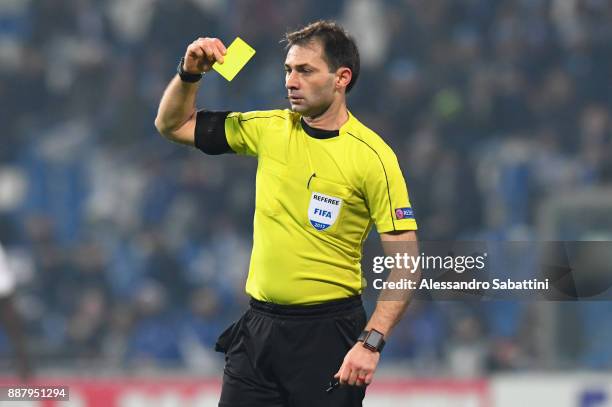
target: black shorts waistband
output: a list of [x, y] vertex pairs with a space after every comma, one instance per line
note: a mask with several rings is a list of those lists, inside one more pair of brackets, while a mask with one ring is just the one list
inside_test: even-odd
[[253, 310], [269, 314], [283, 316], [300, 316], [309, 317], [332, 316], [338, 313], [342, 313], [358, 309], [362, 307], [362, 303], [361, 296], [354, 296], [348, 298], [330, 301], [318, 304], [310, 305], [284, 305], [261, 301], [251, 298], [250, 305]]

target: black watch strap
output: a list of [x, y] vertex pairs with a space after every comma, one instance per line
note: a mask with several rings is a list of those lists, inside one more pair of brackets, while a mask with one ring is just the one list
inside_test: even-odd
[[374, 352], [381, 352], [385, 345], [384, 335], [380, 332], [374, 329], [362, 331], [357, 340], [357, 341], [362, 342], [364, 347]]
[[198, 82], [202, 78], [203, 74], [200, 73], [198, 74], [191, 73], [184, 71], [183, 67], [184, 61], [184, 57], [182, 57], [177, 68], [177, 72], [180, 78], [183, 82], [192, 83]]

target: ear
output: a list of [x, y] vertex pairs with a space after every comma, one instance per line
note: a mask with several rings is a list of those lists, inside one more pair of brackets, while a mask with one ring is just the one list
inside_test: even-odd
[[335, 85], [337, 90], [341, 89], [342, 88], [346, 89], [347, 85], [348, 86], [352, 79], [352, 72], [350, 68], [346, 67], [339, 67], [336, 72]]

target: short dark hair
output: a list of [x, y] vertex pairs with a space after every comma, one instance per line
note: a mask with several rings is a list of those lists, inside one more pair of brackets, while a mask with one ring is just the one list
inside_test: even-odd
[[340, 25], [333, 21], [325, 20], [319, 20], [295, 31], [286, 33], [285, 37], [283, 41], [287, 43], [286, 50], [295, 45], [304, 45], [316, 39], [320, 40], [322, 45], [325, 59], [330, 69], [334, 71], [341, 67], [346, 67], [352, 70], [352, 78], [346, 89], [347, 94], [351, 90], [358, 78], [360, 69], [360, 60], [358, 48], [354, 40]]

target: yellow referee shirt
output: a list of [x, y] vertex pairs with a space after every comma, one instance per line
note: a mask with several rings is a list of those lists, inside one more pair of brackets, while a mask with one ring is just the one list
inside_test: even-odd
[[416, 230], [417, 226], [412, 211], [405, 182], [395, 154], [377, 134], [365, 126], [349, 113], [349, 120], [336, 132], [313, 129], [304, 122], [299, 114], [288, 110], [272, 110], [243, 113], [230, 113], [225, 119], [225, 134], [230, 148], [237, 153], [258, 157], [253, 248], [245, 292], [256, 299], [281, 304], [312, 304], [359, 295], [363, 288], [360, 264], [362, 245], [374, 223], [379, 233], [401, 230]]

